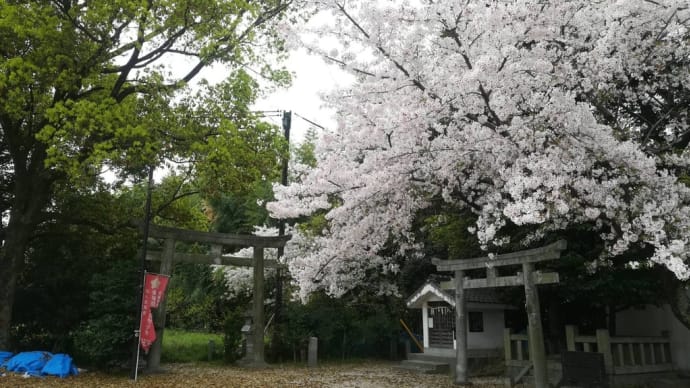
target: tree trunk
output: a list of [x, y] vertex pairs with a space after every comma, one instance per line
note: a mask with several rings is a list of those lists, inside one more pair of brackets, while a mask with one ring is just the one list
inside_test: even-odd
[[616, 336], [616, 329], [617, 325], [616, 314], [618, 310], [614, 304], [609, 304], [607, 307], [607, 313], [608, 319], [607, 321], [609, 333], [610, 336]]
[[686, 327], [690, 330], [690, 287], [689, 283], [678, 280], [670, 271], [664, 269], [663, 278], [663, 282], [668, 302], [672, 311], [678, 320]]
[[23, 170], [15, 168], [15, 172], [13, 196], [9, 219], [5, 234], [4, 244], [0, 252], [0, 350], [10, 349], [10, 331], [17, 279], [23, 269], [25, 262], [25, 253], [37, 226], [41, 222], [42, 212], [49, 202], [53, 180], [49, 173], [41, 166], [34, 164]]
[[24, 256], [32, 230], [28, 225], [23, 225], [16, 221], [16, 217], [11, 217], [6, 231], [5, 242], [2, 252], [0, 254], [0, 350], [8, 350], [10, 345], [9, 333], [12, 319], [12, 313], [17, 279], [22, 269], [24, 262]]
[[12, 315], [12, 309], [17, 276], [17, 271], [14, 269], [17, 265], [16, 254], [12, 253], [17, 250], [14, 248], [10, 250], [11, 247], [6, 243], [3, 251], [0, 257], [0, 350], [9, 350], [9, 332]]

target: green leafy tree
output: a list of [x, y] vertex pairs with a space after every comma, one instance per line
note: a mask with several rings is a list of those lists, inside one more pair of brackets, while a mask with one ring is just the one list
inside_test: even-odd
[[312, 168], [316, 167], [316, 163], [317, 163], [315, 151], [316, 151], [316, 142], [318, 139], [318, 135], [314, 127], [310, 127], [307, 131], [305, 135], [305, 139], [295, 148], [294, 153], [293, 159], [298, 163], [308, 166]]
[[[89, 312], [108, 309], [109, 299], [89, 298], [90, 293], [97, 292], [99, 285], [91, 282], [91, 278], [100, 276], [122, 266], [123, 261], [138, 271], [140, 257], [136, 254], [140, 246], [137, 229], [131, 225], [131, 217], [141, 218], [143, 211], [141, 204], [146, 196], [146, 184], [137, 184], [131, 187], [123, 187], [117, 192], [102, 190], [94, 191], [70, 187], [57, 188], [51, 212], [51, 221], [40, 225], [27, 250], [25, 267], [18, 279], [16, 299], [12, 329], [13, 341], [12, 348], [20, 350], [33, 349], [45, 349], [64, 352], [75, 350], [82, 353], [84, 349], [73, 347], [71, 334], [75, 328], [94, 318]], [[203, 202], [198, 195], [189, 195], [170, 202], [175, 193], [193, 190], [189, 184], [182, 184], [179, 176], [167, 176], [154, 187], [153, 203], [155, 222], [195, 229], [207, 229], [209, 224], [203, 212]], [[104, 331], [103, 336], [131, 337], [132, 327], [118, 326], [123, 331], [118, 333], [114, 330]], [[124, 290], [126, 294], [119, 297], [135, 299], [135, 290], [114, 287], [111, 291]], [[148, 263], [150, 269], [156, 270], [153, 263]], [[134, 308], [126, 314], [135, 315]], [[81, 341], [80, 346], [89, 343]]]
[[[28, 3], [4, 0], [0, 5], [0, 195], [0, 211], [3, 215], [2, 246], [0, 253], [0, 348], [7, 347], [18, 274], [22, 272], [28, 247], [40, 225], [51, 220], [49, 211], [54, 202], [57, 188], [72, 185], [96, 189], [100, 174], [106, 165], [123, 178], [141, 173], [145, 166], [158, 164], [160, 160], [194, 162], [193, 169], [206, 192], [214, 193], [226, 186], [245, 181], [241, 174], [227, 180], [228, 166], [245, 166], [251, 174], [258, 174], [266, 164], [246, 161], [245, 156], [262, 155], [265, 138], [273, 139], [271, 128], [247, 115], [246, 107], [252, 96], [252, 81], [240, 68], [243, 64], [261, 61], [264, 56], [255, 52], [253, 43], [262, 40], [268, 50], [279, 51], [282, 47], [274, 32], [274, 22], [281, 18], [292, 0], [268, 0], [257, 2], [230, 0], [204, 1], [133, 1], [97, 2], [40, 0]], [[200, 117], [203, 109], [176, 95], [206, 67], [215, 63], [225, 63], [236, 68], [226, 81], [205, 96], [218, 99], [212, 107], [225, 114], [223, 119]], [[264, 68], [263, 75], [284, 81], [284, 74]], [[225, 151], [237, 144], [246, 145], [246, 152], [235, 154]], [[189, 65], [180, 70], [164, 65], [173, 62]]]
[[340, 298], [330, 297], [321, 292], [315, 292], [304, 304], [297, 301], [291, 301], [285, 304], [285, 319], [281, 333], [283, 349], [272, 349], [271, 356], [278, 359], [292, 358], [296, 360], [300, 355], [300, 350], [305, 350], [310, 337], [315, 336], [319, 342], [319, 357], [329, 359], [337, 359], [369, 357], [390, 357], [390, 342], [397, 342], [401, 329], [398, 322], [404, 309], [399, 299], [372, 295], [360, 292], [352, 292]]
[[183, 263], [176, 263], [170, 282], [166, 305], [166, 324], [174, 328], [189, 330], [200, 330], [217, 332], [222, 331], [225, 311], [222, 298], [225, 291], [225, 285], [221, 274], [216, 274], [210, 266], [201, 264]]
[[53, 221], [40, 226], [27, 251], [25, 267], [18, 280], [13, 323], [13, 348], [20, 350], [47, 349], [57, 352], [72, 351], [70, 332], [88, 318], [88, 311], [93, 301], [88, 300], [91, 289], [91, 276], [108, 271], [116, 262], [133, 259], [139, 246], [135, 229], [121, 227], [127, 224], [129, 212], [120, 196], [104, 191], [91, 193], [80, 190], [59, 190], [51, 210]]
[[135, 262], [126, 260], [119, 260], [106, 272], [94, 275], [90, 282], [92, 291], [89, 295], [90, 302], [87, 320], [72, 333], [75, 343], [77, 361], [96, 366], [112, 366], [127, 360], [130, 355], [131, 333], [136, 320], [136, 300], [135, 296], [139, 279], [139, 272]]
[[224, 233], [246, 234], [250, 234], [254, 232], [254, 227], [270, 224], [268, 213], [264, 205], [272, 196], [271, 181], [262, 179], [254, 183], [252, 190], [245, 194], [237, 194], [229, 192], [219, 196], [211, 198], [208, 202], [212, 227], [216, 231]]

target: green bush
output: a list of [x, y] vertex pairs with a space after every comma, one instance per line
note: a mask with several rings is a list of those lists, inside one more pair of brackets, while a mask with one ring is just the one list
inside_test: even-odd
[[174, 268], [166, 298], [166, 318], [167, 326], [172, 328], [189, 331], [202, 331], [219, 332], [223, 330], [223, 314], [224, 308], [222, 296], [226, 289], [223, 276], [215, 274], [211, 266], [203, 264], [177, 263]]
[[118, 261], [106, 273], [93, 275], [90, 284], [92, 291], [89, 296], [89, 319], [81, 325], [72, 334], [75, 350], [75, 358], [77, 362], [98, 367], [106, 367], [120, 364], [130, 358], [135, 322], [137, 292], [140, 280], [135, 260], [129, 261]]
[[[18, 279], [14, 306], [13, 306], [10, 350], [17, 351], [45, 350], [57, 353], [74, 353], [71, 334], [86, 321], [94, 316], [89, 314], [90, 296], [92, 286], [101, 287], [92, 282], [92, 274], [106, 272], [113, 262], [125, 257], [132, 257], [136, 252], [136, 233], [126, 227], [112, 235], [101, 234], [83, 225], [69, 225], [59, 223], [44, 225], [27, 251], [26, 264]], [[75, 203], [59, 210], [64, 214], [68, 214], [77, 219], [88, 220], [89, 209], [98, 199], [91, 198], [83, 203]], [[101, 214], [99, 220], [104, 221], [108, 216]], [[81, 198], [79, 193], [72, 193], [76, 197]], [[66, 206], [63, 202], [60, 206]]]
[[224, 358], [226, 362], [231, 363], [237, 361], [242, 355], [242, 336], [241, 329], [244, 324], [243, 310], [240, 308], [235, 308], [235, 309], [226, 314], [224, 324]]
[[391, 341], [398, 341], [400, 333], [398, 318], [403, 310], [394, 300], [383, 297], [357, 300], [345, 298], [332, 298], [322, 293], [314, 293], [306, 305], [299, 302], [289, 302], [284, 305], [283, 319], [275, 328], [280, 332], [274, 337], [279, 337], [279, 345], [271, 344], [268, 355], [274, 360], [291, 359], [299, 359], [301, 350], [305, 350], [310, 336], [317, 337], [319, 342], [319, 358], [325, 359], [364, 358], [370, 357], [387, 358], [391, 356]]

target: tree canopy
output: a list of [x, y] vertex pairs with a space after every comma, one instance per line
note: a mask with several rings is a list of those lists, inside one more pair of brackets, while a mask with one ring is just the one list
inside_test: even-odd
[[[212, 195], [226, 189], [249, 189], [241, 186], [264, 174], [281, 152], [274, 129], [250, 115], [247, 108], [256, 96], [255, 84], [246, 70], [249, 63], [265, 76], [279, 81], [286, 80], [286, 74], [265, 66], [269, 57], [282, 51], [282, 42], [274, 33], [292, 0], [267, 0], [256, 2], [229, 0], [207, 1], [126, 1], [92, 2], [61, 0], [25, 2], [3, 1], [0, 8], [0, 171], [0, 210], [3, 215], [3, 245], [0, 254], [0, 348], [6, 347], [17, 275], [24, 265], [26, 249], [38, 226], [51, 220], [56, 188], [74, 185], [91, 190], [102, 190], [101, 173], [107, 168], [123, 179], [139, 176], [147, 167], [167, 161], [192, 171], [197, 181], [196, 187]], [[208, 66], [222, 62], [231, 69], [225, 82], [187, 98], [179, 93]], [[230, 167], [237, 167], [248, 167], [240, 172]]]
[[[690, 10], [685, 1], [591, 1], [548, 2], [528, 0], [504, 1], [350, 2], [336, 1], [314, 2], [314, 7], [331, 11], [337, 22], [318, 28], [317, 35], [341, 42], [325, 51], [317, 40], [312, 49], [358, 76], [356, 85], [335, 92], [328, 100], [339, 110], [339, 128], [325, 136], [317, 147], [318, 167], [288, 188], [275, 187], [277, 201], [268, 205], [274, 217], [287, 218], [325, 212], [327, 222], [319, 235], [295, 237], [296, 253], [290, 269], [305, 292], [321, 288], [337, 296], [368, 280], [369, 271], [382, 273], [399, 271], [395, 256], [421, 254], [413, 229], [419, 213], [440, 201], [459, 210], [471, 212], [474, 223], [467, 228], [485, 250], [499, 250], [507, 244], [531, 245], [541, 242], [548, 234], [575, 228], [594, 231], [603, 248], [599, 257], [590, 257], [589, 270], [612, 264], [611, 259], [632, 251], [640, 254], [629, 265], [660, 265], [682, 281], [690, 276], [687, 262], [690, 239], [690, 190], [686, 186], [690, 136]], [[397, 242], [395, 251], [387, 248], [391, 238]]]

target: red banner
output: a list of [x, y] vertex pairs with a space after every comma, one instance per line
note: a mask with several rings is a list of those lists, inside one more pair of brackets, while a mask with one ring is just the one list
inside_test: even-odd
[[164, 275], [150, 273], [146, 273], [143, 293], [142, 298], [142, 306], [140, 326], [140, 344], [145, 353], [148, 353], [150, 347], [156, 339], [156, 334], [151, 309], [158, 308], [164, 296], [169, 278]]

